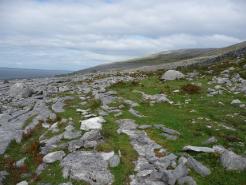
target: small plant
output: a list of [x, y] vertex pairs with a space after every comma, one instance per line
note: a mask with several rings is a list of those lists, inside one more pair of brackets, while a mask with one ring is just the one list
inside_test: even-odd
[[33, 133], [33, 129], [29, 128], [29, 130], [28, 128], [26, 132], [24, 132], [23, 137], [24, 140], [31, 138]]
[[18, 168], [20, 173], [27, 173], [28, 172], [28, 168], [27, 165], [24, 164]]
[[89, 107], [94, 110], [100, 107], [101, 105], [101, 101], [99, 100], [91, 100], [89, 103]]
[[167, 155], [163, 152], [159, 150], [161, 149], [156, 149], [154, 150], [156, 157], [160, 158], [165, 156]]
[[181, 87], [181, 88], [183, 92], [185, 92], [189, 94], [195, 94], [200, 93], [201, 89], [202, 88], [198, 86], [193, 84], [187, 84]]
[[23, 140], [27, 140], [31, 138], [33, 136], [34, 132], [35, 132], [41, 129], [42, 127], [42, 123], [40, 120], [39, 123], [35, 126], [37, 127], [27, 129], [24, 133], [23, 136]]
[[26, 152], [26, 153], [32, 155], [33, 156], [37, 156], [38, 152], [39, 154], [39, 149], [40, 145], [39, 142], [35, 141], [33, 142], [28, 146], [27, 145]]
[[27, 173], [28, 171], [28, 169], [26, 165], [22, 165], [21, 167], [16, 167], [15, 162], [16, 161], [9, 157], [8, 157], [3, 160], [3, 164], [4, 170], [5, 168], [7, 172], [11, 174], [11, 180], [7, 182], [9, 182], [9, 184], [15, 184], [19, 182], [21, 178], [21, 174]]
[[33, 182], [37, 182], [39, 179], [40, 181], [40, 177], [36, 174], [33, 174], [31, 178], [32, 183]]
[[42, 163], [43, 159], [43, 155], [39, 153], [35, 155], [37, 156], [34, 157], [34, 162], [38, 165]]
[[[167, 84], [163, 86], [165, 87], [164, 88], [167, 93], [171, 93], [171, 87]], [[163, 93], [164, 91], [165, 90], [161, 89], [160, 93]], [[165, 94], [165, 93], [164, 92], [164, 94]]]
[[237, 137], [232, 135], [225, 135], [224, 137], [227, 141], [232, 142], [240, 142], [241, 141], [240, 138]]
[[9, 170], [9, 171], [14, 169], [15, 160], [11, 159], [13, 158], [8, 157], [6, 159], [5, 157], [3, 164], [4, 164], [4, 168], [8, 170]]
[[138, 86], [140, 84], [139, 81], [134, 80], [134, 81], [131, 82], [131, 85], [136, 86]]

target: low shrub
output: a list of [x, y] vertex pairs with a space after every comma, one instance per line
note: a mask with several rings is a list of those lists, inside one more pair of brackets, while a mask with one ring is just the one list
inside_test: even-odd
[[29, 129], [31, 128], [27, 129], [27, 130], [28, 131], [24, 132], [23, 137], [24, 140], [31, 138], [34, 131], [32, 130], [34, 129]]
[[27, 165], [24, 164], [18, 168], [20, 173], [23, 173], [21, 174], [26, 173], [28, 172], [28, 168]]
[[42, 163], [43, 159], [43, 155], [39, 153], [35, 155], [37, 156], [34, 157], [34, 162], [38, 165]]
[[35, 141], [33, 142], [28, 146], [27, 146], [25, 151], [26, 153], [31, 155], [32, 156], [37, 156], [39, 154], [39, 150], [40, 146], [39, 142]]
[[187, 84], [183, 86], [182, 85], [181, 90], [184, 92], [190, 94], [195, 94], [200, 93], [201, 89], [202, 88], [198, 86], [193, 84]]

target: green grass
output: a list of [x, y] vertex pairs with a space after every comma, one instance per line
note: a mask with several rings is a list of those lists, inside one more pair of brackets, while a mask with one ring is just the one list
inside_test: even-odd
[[33, 120], [36, 115], [32, 115], [34, 116], [29, 117], [25, 122], [22, 128], [25, 129]]
[[99, 151], [114, 151], [116, 154], [120, 150], [122, 156], [120, 165], [114, 168], [111, 168], [111, 171], [114, 176], [114, 185], [118, 185], [127, 184], [129, 181], [129, 175], [133, 174], [134, 170], [134, 166], [133, 161], [137, 160], [137, 154], [135, 150], [131, 147], [130, 141], [127, 135], [123, 134], [119, 135], [117, 132], [118, 127], [117, 124], [112, 116], [108, 116], [106, 120], [107, 120], [105, 124], [103, 124], [103, 128], [102, 133], [105, 142], [97, 147], [98, 152]]
[[[132, 117], [140, 124], [156, 124], [160, 123], [177, 130], [182, 133], [180, 142], [170, 143], [170, 149], [180, 150], [185, 144], [201, 144], [202, 141], [210, 136], [214, 135], [219, 137], [222, 141], [226, 140], [223, 136], [230, 134], [236, 136], [243, 142], [245, 142], [244, 132], [246, 129], [244, 122], [246, 112], [237, 107], [230, 104], [231, 101], [238, 98], [245, 102], [245, 97], [241, 94], [236, 95], [224, 94], [219, 96], [209, 97], [206, 96], [207, 83], [208, 79], [197, 80], [196, 83], [202, 83], [202, 93], [190, 95], [182, 92], [178, 93], [172, 93], [173, 90], [178, 89], [183, 85], [187, 83], [185, 80], [163, 83], [159, 81], [157, 77], [151, 77], [141, 82], [142, 85], [135, 86], [131, 86], [131, 84], [126, 84], [122, 85], [118, 88], [112, 88], [118, 91], [119, 96], [136, 101], [141, 105], [136, 109], [147, 117], [141, 118], [136, 118], [132, 116], [126, 111], [124, 112], [122, 117]], [[166, 93], [174, 103], [181, 102], [181, 106], [170, 105], [166, 103], [162, 103], [151, 106], [147, 103], [143, 102], [140, 93], [134, 93], [133, 90], [139, 90], [149, 94], [154, 94], [162, 92]], [[237, 132], [224, 129], [218, 123], [234, 127], [237, 131]], [[226, 117], [227, 114], [232, 114], [235, 113], [239, 113], [239, 115], [233, 118]], [[205, 118], [202, 120], [197, 120], [198, 123], [192, 124], [192, 120], [199, 117]], [[205, 126], [210, 125], [221, 130], [209, 129]], [[188, 105], [184, 103], [186, 99], [192, 99]], [[243, 152], [244, 149], [235, 148], [236, 151]], [[217, 102], [224, 102], [224, 107]], [[220, 144], [224, 144], [228, 141], [226, 141]], [[205, 120], [209, 118], [209, 122]], [[192, 139], [196, 136], [196, 140]], [[197, 112], [190, 112], [194, 110]]]
[[[31, 136], [27, 138], [23, 138], [22, 142], [21, 143], [17, 143], [14, 141], [11, 142], [6, 151], [5, 154], [0, 156], [0, 169], [2, 170], [6, 170], [11, 174], [9, 175], [8, 175], [4, 181], [4, 184], [9, 185], [15, 184], [22, 180], [27, 180], [32, 177], [28, 177], [26, 178], [21, 176], [22, 173], [25, 173], [21, 170], [16, 168], [9, 164], [11, 160], [12, 161], [14, 161], [10, 163], [12, 163], [26, 157], [25, 163], [27, 167], [28, 172], [32, 174], [35, 170], [38, 165], [39, 161], [37, 161], [38, 159], [28, 150], [33, 144], [38, 143], [39, 136], [40, 136], [44, 129], [42, 128], [41, 123], [34, 128], [34, 129]], [[3, 157], [6, 156], [8, 157]]]
[[74, 125], [78, 130], [80, 126], [81, 115], [75, 110], [81, 105], [79, 105], [80, 101], [79, 97], [74, 95], [73, 94], [74, 99], [65, 101], [64, 112], [58, 113], [58, 116], [61, 118], [65, 118], [67, 119], [72, 118], [74, 123], [76, 124]]
[[[181, 87], [191, 82], [186, 80], [171, 81], [163, 82], [159, 80], [160, 75], [150, 75], [146, 78], [138, 83], [133, 83], [129, 82], [125, 83], [119, 83], [110, 88], [112, 90], [116, 90], [119, 96], [128, 99], [138, 102], [141, 105], [135, 109], [145, 116], [141, 118], [135, 117], [128, 112], [128, 108], [124, 109], [123, 114], [118, 118], [127, 118], [134, 119], [139, 124], [162, 124], [178, 131], [182, 134], [177, 141], [171, 141], [166, 139], [160, 135], [160, 130], [156, 129], [147, 129], [146, 131], [150, 137], [165, 148], [172, 152], [179, 154], [185, 145], [208, 146], [212, 146], [201, 144], [207, 139], [212, 136], [215, 136], [218, 140], [218, 144], [230, 149], [239, 154], [245, 153], [246, 134], [246, 126], [245, 122], [246, 116], [246, 110], [230, 104], [233, 99], [239, 99], [244, 103], [246, 103], [246, 97], [242, 94], [234, 94], [225, 92], [221, 95], [210, 97], [207, 96], [207, 88], [216, 86], [207, 83], [212, 79], [212, 75], [207, 75], [204, 77], [200, 77], [192, 81], [193, 84], [201, 85], [201, 89], [200, 93], [194, 94], [189, 94], [181, 91]], [[208, 156], [200, 154], [194, 156], [206, 165], [210, 167], [213, 174], [205, 178], [203, 178], [198, 175], [194, 174], [195, 178], [199, 185], [211, 184], [212, 185], [220, 184], [233, 185], [237, 184], [244, 185], [246, 181], [245, 178], [245, 171], [241, 172], [229, 172], [223, 169], [216, 156]], [[134, 92], [136, 90], [151, 94], [165, 93], [170, 99], [176, 103], [180, 102], [181, 105], [171, 105], [164, 103], [155, 104], [151, 106], [147, 102], [143, 102], [141, 94]], [[234, 66], [236, 72], [245, 73], [242, 70], [242, 63], [236, 64], [229, 60], [225, 65], [220, 64], [213, 66], [214, 73], [218, 74], [229, 67]], [[225, 129], [222, 125], [225, 125], [237, 129], [234, 131]], [[189, 103], [185, 105], [185, 100], [187, 100], [192, 99]], [[180, 93], [175, 93], [172, 91], [179, 89]], [[123, 102], [115, 102], [114, 104], [118, 105]], [[207, 128], [208, 124], [213, 128]], [[205, 69], [197, 68], [198, 71]], [[233, 117], [227, 115], [237, 115]], [[221, 101], [224, 105], [219, 104]], [[245, 143], [242, 145], [238, 142]], [[226, 174], [227, 178], [223, 178]]]
[[208, 177], [202, 177], [196, 173], [197, 172], [192, 171], [192, 175], [198, 183], [200, 185], [226, 185], [245, 185], [246, 179], [246, 171], [240, 171], [242, 172], [236, 171], [229, 171], [222, 168], [219, 160], [219, 156], [214, 154], [205, 154], [199, 153], [201, 154], [194, 154], [196, 153], [192, 154], [195, 158], [204, 164], [209, 167], [212, 172]]
[[[221, 95], [210, 97], [207, 96], [207, 87], [213, 88], [215, 84], [208, 84], [214, 75], [218, 75], [222, 71], [232, 66], [235, 68], [235, 73], [239, 73], [243, 77], [245, 77], [246, 71], [241, 67], [246, 63], [246, 59], [237, 64], [231, 58], [222, 63], [208, 67], [214, 71], [212, 75], [207, 73], [207, 68], [199, 67], [195, 68], [201, 75], [193, 81], [182, 80], [163, 82], [159, 80], [162, 71], [150, 74], [147, 73], [147, 78], [139, 82], [122, 82], [114, 85], [108, 89], [117, 91], [119, 96], [137, 102], [141, 106], [134, 108], [146, 117], [139, 118], [134, 116], [128, 111], [129, 107], [121, 100], [117, 100], [110, 105], [117, 107], [124, 104], [123, 114], [116, 118], [112, 113], [105, 117], [106, 121], [103, 125], [102, 134], [104, 138], [104, 142], [97, 147], [97, 151], [113, 151], [116, 153], [121, 152], [121, 163], [116, 167], [110, 169], [114, 177], [114, 185], [120, 185], [129, 184], [129, 176], [134, 173], [134, 163], [137, 159], [138, 155], [131, 145], [128, 135], [117, 133], [118, 126], [115, 120], [126, 118], [135, 120], [137, 124], [162, 124], [181, 133], [180, 137], [175, 141], [168, 140], [162, 136], [160, 130], [152, 128], [146, 129], [148, 136], [169, 151], [178, 155], [182, 154], [182, 149], [185, 145], [212, 146], [201, 144], [211, 136], [215, 136], [218, 140], [218, 144], [230, 149], [239, 154], [245, 154], [246, 134], [246, 110], [230, 104], [233, 99], [239, 99], [246, 104], [246, 97], [242, 94], [234, 94], [225, 92]], [[33, 132], [31, 136], [26, 138], [19, 144], [13, 141], [8, 148], [5, 155], [9, 156], [7, 161], [3, 155], [0, 156], [0, 170], [4, 170], [8, 162], [15, 161], [27, 157], [26, 164], [31, 177], [22, 177], [17, 169], [7, 168], [11, 175], [6, 178], [3, 184], [10, 185], [15, 184], [21, 180], [26, 180], [30, 181], [37, 166], [35, 157], [30, 153], [26, 152], [28, 147], [37, 142], [39, 138], [46, 130], [39, 125]], [[190, 176], [194, 177], [198, 185], [246, 185], [246, 172], [230, 171], [223, 169], [219, 161], [219, 156], [214, 154], [189, 153], [195, 158], [211, 169], [212, 174], [205, 178], [192, 171]], [[89, 98], [86, 104], [82, 105], [78, 94], [63, 93], [58, 96], [73, 96], [74, 100], [66, 100], [64, 108], [64, 112], [58, 114], [58, 123], [63, 118], [72, 118], [76, 128], [80, 129], [80, 120], [84, 119], [82, 115], [75, 110], [78, 108], [87, 109], [96, 114], [101, 105], [100, 101], [94, 99], [91, 94], [87, 94]], [[62, 177], [62, 170], [58, 162], [48, 166], [37, 179], [30, 185], [35, 185], [40, 182], [45, 183], [57, 184], [70, 181], [75, 185], [85, 185], [85, 182], [68, 179], [67, 180]], [[143, 102], [141, 94], [136, 92], [136, 90], [144, 92], [148, 94], [156, 94], [163, 93], [167, 95], [169, 99], [173, 101], [173, 105], [166, 103], [159, 103], [151, 105], [147, 102]], [[191, 82], [201, 87], [199, 93], [192, 94], [186, 93], [180, 89]], [[62, 132], [67, 125], [59, 124], [60, 131], [57, 133], [48, 132], [45, 136], [49, 138]], [[179, 68], [184, 72], [192, 72], [194, 68]], [[223, 127], [223, 125], [236, 129], [236, 131], [229, 130]], [[26, 126], [32, 121], [33, 117], [30, 117], [26, 122]], [[181, 90], [177, 94], [173, 90]], [[189, 103], [184, 103], [190, 99]], [[213, 128], [207, 128], [208, 125]], [[219, 102], [224, 104], [223, 106]]]
[[38, 180], [31, 185], [37, 185], [37, 183], [49, 183], [53, 185], [59, 185], [61, 183], [68, 182], [72, 182], [73, 184], [74, 185], [89, 185], [85, 182], [81, 181], [77, 181], [70, 179], [64, 179], [62, 175], [62, 170], [60, 165], [59, 162], [56, 162], [52, 164], [48, 164], [48, 165], [44, 171], [42, 172], [38, 178]]

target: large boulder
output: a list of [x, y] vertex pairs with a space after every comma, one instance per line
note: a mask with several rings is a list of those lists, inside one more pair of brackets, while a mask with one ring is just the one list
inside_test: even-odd
[[53, 107], [51, 107], [54, 112], [59, 113], [64, 112], [64, 109], [63, 108], [65, 104], [64, 102], [68, 100], [70, 100], [74, 99], [74, 97], [68, 96], [64, 97], [59, 97], [56, 102], [51, 106]]
[[17, 98], [25, 98], [29, 97], [33, 94], [33, 90], [27, 85], [23, 83], [18, 83], [14, 84], [14, 85], [10, 87], [9, 94], [9, 96]]
[[167, 71], [162, 75], [161, 80], [175, 80], [184, 78], [184, 74], [178, 71], [174, 70], [169, 70]]

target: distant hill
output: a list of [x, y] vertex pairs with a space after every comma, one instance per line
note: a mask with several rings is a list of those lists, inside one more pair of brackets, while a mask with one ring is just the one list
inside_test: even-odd
[[54, 70], [48, 70], [32, 69], [14, 68], [10, 68], [0, 67], [0, 80], [8, 80], [15, 79], [32, 78], [49, 77], [55, 76], [58, 75], [65, 74], [70, 72], [72, 71]]
[[112, 63], [108, 64], [100, 65], [86, 69], [85, 69], [75, 72], [75, 74], [77, 73], [81, 74], [94, 72], [101, 71], [101, 72], [113, 70], [117, 70], [144, 69], [165, 68], [165, 66], [170, 66], [170, 64], [181, 65], [192, 64], [197, 62], [201, 62], [215, 58], [226, 54], [232, 52], [245, 48], [246, 50], [246, 41], [243, 42], [223, 48], [207, 48], [183, 49], [166, 51], [155, 54], [145, 57], [132, 59], [127, 61], [117, 62]]

